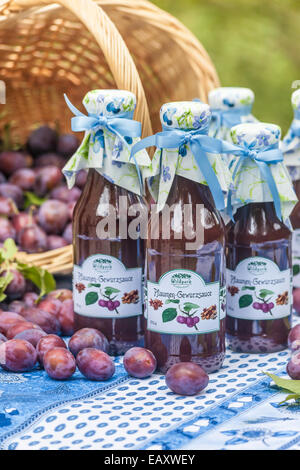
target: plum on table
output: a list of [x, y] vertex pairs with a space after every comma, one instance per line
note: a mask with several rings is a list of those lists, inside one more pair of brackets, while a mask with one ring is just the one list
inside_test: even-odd
[[43, 310], [47, 312], [52, 315], [56, 316], [58, 319], [58, 315], [60, 310], [62, 306], [62, 302], [58, 299], [52, 298], [45, 298], [38, 303], [38, 308]]
[[36, 347], [38, 358], [39, 363], [43, 368], [43, 365], [44, 355], [49, 351], [53, 349], [58, 347], [67, 349], [67, 347], [65, 343], [62, 338], [56, 335], [52, 334], [44, 336], [40, 339]]
[[13, 339], [0, 344], [0, 364], [3, 369], [8, 371], [17, 372], [24, 372], [29, 371], [33, 369], [37, 361], [37, 354], [35, 349], [32, 344], [27, 341], [20, 339]]
[[169, 368], [166, 374], [166, 383], [170, 390], [177, 394], [187, 396], [191, 396], [197, 394], [207, 387], [209, 380], [209, 378], [205, 371], [198, 365], [192, 362], [182, 362], [173, 365]]
[[10, 327], [16, 323], [17, 323], [24, 320], [23, 316], [19, 315], [18, 313], [12, 312], [6, 312], [0, 311], [0, 333], [3, 333], [6, 337], [6, 334]]
[[300, 352], [299, 350], [295, 352], [294, 352], [291, 357], [289, 363], [288, 361], [287, 367], [286, 369], [288, 374], [292, 379], [296, 380], [300, 380]]
[[26, 308], [22, 313], [22, 315], [26, 320], [36, 324], [43, 330], [48, 334], [58, 334], [60, 331], [60, 327], [58, 319], [53, 315], [39, 308]]
[[115, 371], [115, 366], [114, 362], [110, 356], [104, 352], [100, 350], [93, 348], [87, 348], [80, 351], [76, 357], [76, 363], [78, 368], [83, 375], [90, 380], [101, 381], [108, 380], [114, 375]]
[[36, 347], [41, 338], [47, 336], [47, 333], [42, 330], [43, 329], [37, 328], [30, 328], [32, 329], [27, 329], [20, 332], [16, 335], [15, 335], [14, 339], [20, 339], [25, 340], [29, 342], [35, 347]]
[[26, 330], [37, 329], [41, 330], [41, 328], [37, 325], [31, 322], [29, 322], [24, 319], [24, 321], [21, 321], [13, 325], [8, 329], [7, 334], [7, 338], [10, 339], [14, 339], [16, 335]]
[[43, 358], [43, 362], [44, 368], [47, 373], [52, 379], [59, 380], [65, 380], [71, 377], [75, 373], [76, 369], [76, 362], [74, 357], [71, 352], [64, 348], [60, 347], [55, 348], [47, 351]]
[[123, 359], [123, 363], [124, 367], [128, 374], [134, 377], [141, 378], [149, 377], [155, 371], [157, 366], [157, 362], [155, 357], [153, 353], [149, 350], [141, 347], [133, 347], [126, 352]]
[[105, 352], [108, 352], [109, 346], [108, 340], [103, 334], [103, 333], [96, 329], [90, 328], [84, 328], [77, 331], [71, 338], [69, 342], [68, 346], [73, 355], [76, 357], [79, 352], [83, 349], [90, 348], [98, 349]]
[[74, 303], [72, 299], [67, 299], [62, 302], [62, 304], [58, 314], [58, 318], [60, 323], [61, 331], [62, 335], [66, 336], [70, 336], [74, 334]]
[[36, 306], [37, 305], [37, 301], [39, 297], [37, 293], [29, 291], [30, 292], [26, 292], [22, 299], [26, 306], [27, 307], [32, 308]]
[[55, 290], [54, 290], [47, 295], [46, 298], [55, 298], [63, 302], [68, 299], [72, 299], [73, 297], [72, 291], [69, 289], [57, 289]]

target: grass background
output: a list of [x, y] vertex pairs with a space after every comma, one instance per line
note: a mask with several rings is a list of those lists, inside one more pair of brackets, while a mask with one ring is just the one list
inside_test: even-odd
[[293, 116], [290, 99], [292, 90], [292, 82], [300, 79], [300, 0], [152, 0], [155, 4], [171, 13], [183, 22], [197, 37], [203, 44], [213, 60], [223, 86], [243, 86], [251, 88], [255, 93], [256, 98], [253, 112], [260, 121], [278, 123], [282, 128], [284, 134], [288, 128]]

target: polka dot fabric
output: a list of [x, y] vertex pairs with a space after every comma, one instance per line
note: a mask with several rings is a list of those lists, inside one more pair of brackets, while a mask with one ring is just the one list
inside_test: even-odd
[[[131, 449], [180, 448], [186, 440], [194, 438], [199, 427], [199, 420], [210, 421], [211, 417], [225, 421], [234, 415], [243, 412], [244, 408], [253, 406], [253, 398], [255, 390], [261, 388], [261, 399], [265, 399], [263, 390], [269, 391], [268, 380], [262, 371], [277, 373], [284, 369], [289, 356], [288, 351], [272, 354], [262, 354], [258, 355], [240, 354], [227, 351], [224, 367], [217, 373], [211, 374], [209, 385], [205, 391], [194, 397], [184, 397], [175, 395], [166, 387], [164, 376], [156, 374], [147, 379], [139, 380], [124, 375], [103, 390], [96, 391], [87, 398], [78, 398], [56, 406], [50, 406], [45, 412], [31, 418], [20, 427], [2, 438], [2, 449], [66, 450], [71, 449]], [[121, 364], [122, 358], [117, 358], [117, 366]]]

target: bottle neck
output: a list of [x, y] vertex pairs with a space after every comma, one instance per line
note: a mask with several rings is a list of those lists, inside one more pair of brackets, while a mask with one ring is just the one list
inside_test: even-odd
[[275, 207], [273, 202], [254, 202], [245, 205], [245, 206], [239, 208], [236, 212], [234, 219], [236, 221], [245, 221], [245, 224], [249, 219], [249, 217], [254, 217], [259, 220], [260, 219], [263, 224], [268, 223], [272, 224], [277, 222], [281, 224], [282, 222], [278, 217], [276, 213]]
[[202, 204], [206, 207], [212, 211], [216, 211], [214, 201], [210, 190], [208, 186], [188, 179], [183, 177], [179, 175], [175, 175], [171, 189], [166, 203], [170, 206], [176, 203], [181, 202], [185, 204]]

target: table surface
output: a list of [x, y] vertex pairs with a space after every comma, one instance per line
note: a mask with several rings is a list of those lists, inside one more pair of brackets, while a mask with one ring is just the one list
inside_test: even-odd
[[163, 375], [155, 374], [149, 378], [141, 380], [129, 377], [124, 370], [121, 358], [116, 358], [116, 375], [107, 382], [92, 382], [86, 379], [77, 371], [71, 380], [60, 382], [54, 381], [38, 368], [31, 373], [16, 374], [0, 371], [0, 449], [11, 449], [53, 450], [62, 449], [147, 449], [151, 450], [184, 449], [262, 449], [266, 450], [283, 449], [300, 449], [300, 405], [295, 404], [279, 405], [285, 395], [270, 385], [271, 381], [262, 371], [266, 371], [285, 376], [286, 364], [290, 354], [288, 350], [271, 354], [239, 354], [228, 350], [222, 370], [210, 375], [208, 388], [196, 397], [184, 397], [175, 395], [166, 387]]

